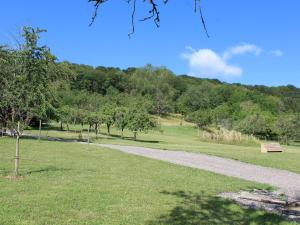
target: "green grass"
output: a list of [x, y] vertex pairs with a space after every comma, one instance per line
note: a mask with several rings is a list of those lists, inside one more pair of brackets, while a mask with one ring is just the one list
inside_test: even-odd
[[22, 179], [16, 180], [9, 180], [4, 177], [12, 173], [13, 169], [14, 140], [9, 138], [0, 138], [0, 225], [88, 225], [101, 224], [105, 225], [116, 224], [128, 225], [155, 224], [175, 225], [218, 224], [268, 224], [272, 225], [295, 224], [285, 220], [278, 216], [255, 210], [242, 209], [232, 202], [215, 197], [219, 192], [236, 191], [241, 189], [266, 188], [266, 186], [190, 168], [182, 167], [163, 162], [126, 154], [111, 150], [90, 146], [71, 143], [53, 142], [21, 139], [21, 171]]
[[[203, 142], [197, 135], [197, 129], [188, 125], [184, 126], [174, 125], [163, 125], [162, 127], [163, 133], [156, 131], [151, 131], [146, 134], [140, 134], [137, 141], [132, 141], [132, 133], [128, 131], [125, 132], [125, 139], [120, 139], [120, 131], [112, 128], [112, 136], [105, 135], [106, 130], [104, 126], [101, 127], [103, 133], [97, 141], [93, 132], [91, 135], [93, 142], [104, 143], [128, 145], [140, 146], [156, 148], [168, 150], [180, 150], [204, 153], [237, 160], [258, 165], [288, 170], [293, 172], [300, 173], [300, 146], [283, 146], [285, 151], [282, 153], [272, 153], [266, 154], [260, 153], [260, 145], [231, 145]], [[48, 134], [49, 136], [69, 138], [70, 139], [77, 139], [78, 134], [71, 132], [62, 132], [54, 130], [49, 131], [43, 131], [43, 135]], [[87, 137], [87, 132], [85, 132], [83, 137]], [[80, 129], [79, 126], [74, 129]], [[38, 131], [30, 131], [36, 133]]]

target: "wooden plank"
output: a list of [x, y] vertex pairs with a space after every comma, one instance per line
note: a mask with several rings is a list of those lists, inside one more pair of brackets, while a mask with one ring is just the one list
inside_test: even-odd
[[261, 151], [262, 153], [275, 152], [283, 152], [283, 150], [280, 144], [278, 143], [262, 143], [261, 146]]

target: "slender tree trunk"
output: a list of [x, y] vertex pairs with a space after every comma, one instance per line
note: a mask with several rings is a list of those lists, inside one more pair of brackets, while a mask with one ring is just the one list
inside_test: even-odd
[[19, 152], [20, 132], [20, 122], [18, 122], [17, 132], [16, 143], [16, 147], [15, 162], [15, 177], [18, 177], [19, 175], [19, 162], [20, 156]]
[[138, 140], [137, 139], [137, 131], [134, 131], [134, 141]]
[[96, 139], [98, 139], [98, 123], [95, 123], [95, 129]]
[[88, 148], [89, 150], [90, 140], [90, 126], [88, 129]]
[[109, 136], [110, 134], [110, 126], [111, 125], [107, 124], [107, 132]]
[[40, 142], [41, 136], [41, 132], [42, 122], [43, 121], [39, 120], [39, 135], [38, 139]]
[[124, 138], [124, 128], [122, 128], [121, 131], [121, 137]]
[[64, 122], [60, 121], [60, 130], [63, 131], [63, 123]]
[[76, 124], [76, 117], [73, 121], [73, 127], [75, 131], [75, 133], [77, 133]]

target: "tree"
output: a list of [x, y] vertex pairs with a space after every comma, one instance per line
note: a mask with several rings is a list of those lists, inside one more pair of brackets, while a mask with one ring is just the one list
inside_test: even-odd
[[95, 133], [96, 135], [96, 139], [98, 138], [99, 126], [102, 122], [102, 117], [100, 112], [87, 112], [85, 121], [89, 124], [89, 129], [90, 131], [93, 126], [94, 126]]
[[0, 115], [1, 123], [10, 128], [17, 137], [16, 150], [16, 176], [18, 176], [19, 158], [19, 138], [24, 128], [29, 125], [34, 118], [40, 120], [40, 127], [41, 125], [41, 120], [47, 117], [50, 113], [54, 111], [54, 92], [53, 85], [54, 80], [59, 80], [54, 75], [53, 71], [56, 67], [55, 58], [51, 53], [48, 47], [39, 45], [40, 34], [46, 31], [41, 29], [29, 27], [25, 26], [22, 35], [24, 42], [19, 44], [19, 49], [4, 47], [0, 47], [0, 63], [1, 69], [0, 88], [1, 92], [0, 107]]
[[[129, 34], [128, 33], [129, 37], [135, 32], [135, 17], [137, 5], [137, 2], [145, 3], [145, 2], [149, 4], [150, 8], [148, 11], [149, 11], [149, 15], [147, 15], [139, 21], [153, 20], [153, 21], [158, 28], [160, 25], [160, 15], [159, 6], [160, 4], [164, 4], [164, 5], [168, 4], [169, 0], [151, 0], [147, 1], [143, 0], [128, 0], [126, 1], [128, 4], [132, 4], [132, 9], [131, 20], [132, 30]], [[200, 0], [193, 0], [194, 4], [194, 12], [199, 12], [200, 14], [202, 24], [207, 36], [209, 37], [205, 22], [202, 11], [201, 7]], [[93, 3], [95, 8], [94, 13], [92, 17], [91, 26], [93, 24], [97, 16], [99, 7], [103, 5], [105, 3], [109, 1], [110, 0], [89, 0], [87, 1]]]
[[130, 109], [128, 113], [128, 124], [127, 126], [129, 130], [133, 132], [135, 142], [137, 139], [137, 133], [140, 132], [146, 132], [151, 129], [155, 128], [157, 125], [156, 121], [153, 119], [152, 119], [150, 115], [143, 110], [139, 109]]
[[128, 124], [129, 120], [128, 122], [128, 118], [129, 114], [128, 116], [129, 109], [125, 107], [118, 107], [116, 110], [116, 117], [115, 115], [116, 121], [116, 125], [120, 130], [121, 128], [121, 135], [122, 139], [124, 135], [124, 130]]
[[101, 110], [102, 119], [103, 123], [105, 123], [107, 127], [107, 134], [109, 135], [111, 134], [110, 131], [111, 126], [115, 123], [116, 119], [116, 113], [115, 106], [109, 105], [105, 105]]
[[197, 124], [198, 130], [198, 136], [199, 134], [200, 129], [204, 129], [212, 123], [212, 114], [210, 110], [203, 111], [199, 110], [200, 111], [193, 112], [193, 113], [189, 115], [189, 119], [193, 122]]
[[297, 117], [293, 115], [280, 115], [277, 120], [276, 125], [275, 123], [275, 128], [278, 134], [279, 138], [283, 143], [288, 144], [289, 144], [289, 141], [296, 137], [297, 133], [297, 127], [298, 123], [297, 122]]
[[0, 61], [1, 65], [1, 75], [2, 96], [0, 105], [2, 118], [8, 127], [16, 127], [16, 122], [19, 121], [22, 125], [21, 127], [27, 126], [35, 117], [39, 120], [46, 118], [50, 113], [54, 111], [54, 95], [53, 83], [59, 79], [53, 71], [56, 67], [55, 58], [51, 53], [48, 47], [39, 45], [40, 34], [45, 31], [38, 28], [24, 27], [22, 36], [24, 39], [24, 43], [19, 44], [19, 49], [15, 49], [7, 47], [1, 49]]

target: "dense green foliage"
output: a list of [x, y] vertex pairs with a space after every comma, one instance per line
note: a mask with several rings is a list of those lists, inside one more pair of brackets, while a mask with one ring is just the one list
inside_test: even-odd
[[[125, 70], [100, 66], [95, 68], [91, 66], [74, 64], [67, 62], [57, 63], [47, 47], [38, 45], [39, 35], [43, 30], [24, 27], [24, 42], [18, 50], [6, 47], [0, 48], [0, 80], [1, 93], [0, 106], [0, 122], [6, 127], [18, 120], [27, 124], [38, 119], [48, 120], [53, 119], [67, 124], [74, 123], [82, 124], [87, 123], [97, 131], [97, 127], [102, 123], [106, 124], [109, 134], [111, 126], [115, 125], [123, 130], [130, 125], [125, 116], [132, 109], [138, 109], [144, 112], [147, 118], [149, 114], [162, 116], [172, 113], [182, 114], [186, 120], [196, 123], [201, 128], [212, 125], [229, 129], [234, 129], [260, 138], [275, 139], [279, 138], [285, 142], [299, 138], [300, 122], [300, 89], [291, 85], [278, 87], [254, 86], [224, 83], [217, 80], [202, 79], [191, 77], [185, 75], [177, 76], [166, 68], [148, 65], [142, 68], [129, 68]], [[150, 126], [146, 129], [140, 124], [138, 130], [147, 130]]]
[[[123, 70], [118, 68], [92, 67], [84, 65], [70, 64], [70, 68], [77, 74], [76, 78], [71, 82], [70, 92], [83, 95], [93, 95], [104, 104], [108, 103], [130, 108], [134, 105], [144, 108], [151, 114], [162, 116], [172, 113], [183, 114], [186, 120], [196, 123], [200, 127], [208, 126], [212, 124], [230, 129], [235, 129], [247, 134], [254, 135], [260, 138], [274, 139], [278, 138], [285, 139], [295, 139], [300, 129], [299, 123], [300, 105], [300, 89], [291, 85], [278, 87], [254, 86], [249, 86], [238, 84], [233, 84], [223, 83], [217, 80], [200, 79], [187, 76], [177, 76], [167, 69], [163, 67], [155, 67], [148, 65], [143, 68], [130, 68]], [[285, 124], [290, 134], [285, 136], [280, 133], [279, 120], [284, 117], [293, 117], [295, 121], [293, 125], [290, 123]]]
[[19, 44], [19, 49], [10, 48], [3, 45], [0, 49], [0, 105], [0, 123], [8, 127], [14, 127], [14, 124], [19, 120], [23, 125], [27, 125], [31, 122], [33, 118], [44, 119], [49, 118], [55, 114], [57, 99], [57, 90], [63, 89], [64, 84], [68, 77], [72, 72], [67, 70], [64, 63], [60, 64], [55, 63], [56, 58], [51, 53], [48, 47], [44, 46], [39, 46], [38, 42], [40, 34], [45, 30], [38, 29], [34, 29], [30, 27], [23, 27], [23, 33], [24, 43]]

